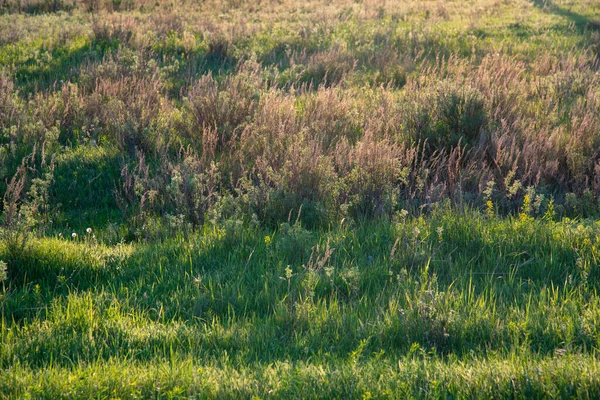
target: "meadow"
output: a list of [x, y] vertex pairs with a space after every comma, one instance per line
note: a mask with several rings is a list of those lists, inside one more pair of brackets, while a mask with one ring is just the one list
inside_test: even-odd
[[0, 8], [0, 398], [600, 398], [600, 4], [595, 0], [255, 0], [2, 0]]

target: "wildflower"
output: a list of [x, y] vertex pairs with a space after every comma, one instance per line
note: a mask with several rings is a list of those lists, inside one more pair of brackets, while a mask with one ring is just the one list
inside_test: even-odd
[[486, 205], [486, 212], [489, 217], [493, 217], [495, 214], [494, 209], [494, 205], [492, 201], [491, 200], [487, 200]]
[[329, 267], [325, 267], [325, 273], [327, 277], [331, 280], [335, 271], [335, 268], [331, 266], [327, 266]]
[[444, 229], [444, 228], [440, 226], [441, 227], [436, 228], [436, 231], [440, 241], [442, 241], [442, 236]]
[[414, 233], [416, 239], [420, 234], [420, 229], [417, 227], [414, 228]]
[[271, 244], [271, 237], [267, 235], [264, 238], [265, 245], [268, 246]]
[[90, 234], [92, 233], [92, 230], [89, 226], [86, 230], [87, 233]]
[[73, 239], [76, 239], [77, 237], [77, 235], [74, 231], [71, 236], [72, 236]]
[[524, 197], [523, 202], [522, 211], [521, 215], [523, 216], [527, 216], [530, 214], [531, 210], [531, 198], [527, 193]]
[[1, 282], [5, 281], [8, 277], [7, 269], [8, 269], [7, 263], [1, 260], [0, 261], [0, 282]]

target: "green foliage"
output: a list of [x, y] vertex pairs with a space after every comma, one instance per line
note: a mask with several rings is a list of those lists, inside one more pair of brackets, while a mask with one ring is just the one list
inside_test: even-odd
[[444, 150], [448, 151], [457, 146], [461, 145], [469, 149], [478, 143], [488, 122], [488, 117], [483, 96], [477, 89], [464, 85], [459, 85], [446, 81], [442, 81], [429, 91], [425, 90], [425, 94], [419, 94], [424, 97], [417, 103], [418, 109], [414, 111], [414, 119], [409, 122], [410, 135], [415, 135], [414, 140], [418, 142], [426, 142], [430, 152]]
[[299, 265], [305, 261], [310, 252], [312, 238], [313, 234], [302, 227], [300, 223], [297, 220], [294, 224], [284, 223], [280, 225], [275, 246], [278, 257], [288, 263]]
[[[262, 378], [274, 366], [285, 368], [268, 380], [283, 396], [304, 393], [316, 364], [321, 365], [322, 392], [334, 397], [348, 395], [348, 387], [336, 378], [340, 373], [359, 374], [361, 390], [379, 393], [380, 366], [387, 366], [385, 376], [395, 377], [406, 384], [385, 384], [392, 393], [418, 393], [423, 386], [457, 397], [494, 390], [522, 393], [509, 382], [525, 378], [523, 370], [512, 370], [515, 360], [553, 378], [538, 378], [530, 389], [542, 394], [570, 392], [573, 380], [582, 379], [581, 393], [594, 393], [595, 383], [582, 377], [595, 375], [595, 359], [589, 351], [599, 344], [595, 324], [600, 305], [597, 293], [600, 226], [594, 222], [550, 222], [534, 219], [491, 219], [475, 211], [438, 210], [426, 218], [409, 218], [396, 222], [374, 221], [351, 229], [343, 225], [326, 231], [307, 231], [297, 224], [284, 224], [274, 233], [241, 222], [231, 230], [213, 227], [185, 238], [176, 237], [157, 243], [105, 246], [95, 240], [93, 231], [34, 240], [26, 252], [13, 256], [0, 246], [0, 259], [21, 266], [21, 273], [4, 282], [6, 290], [0, 300], [2, 309], [13, 317], [2, 324], [0, 366], [8, 372], [0, 377], [0, 384], [6, 393], [41, 393], [49, 396], [64, 384], [64, 374], [80, 374], [84, 364], [97, 374], [81, 376], [85, 382], [98, 384], [98, 390], [116, 390], [121, 396], [146, 393], [144, 379], [179, 379], [182, 392], [213, 389], [207, 396], [234, 395], [231, 386], [242, 378], [244, 394], [263, 394]], [[308, 374], [293, 387], [287, 387], [287, 364]], [[151, 375], [163, 365], [177, 365], [178, 375]], [[82, 396], [84, 385], [66, 390], [68, 397]], [[395, 374], [410, 370], [422, 384], [413, 385], [407, 376]], [[475, 369], [482, 377], [468, 382], [475, 387], [453, 383], [473, 378]], [[554, 365], [560, 365], [565, 380], [556, 380]], [[200, 366], [218, 375], [195, 373]], [[35, 377], [44, 376], [43, 385], [33, 382]], [[106, 387], [103, 379], [110, 379], [115, 386]], [[223, 371], [237, 369], [235, 377]]]
[[2, 283], [7, 280], [8, 276], [7, 271], [8, 270], [6, 262], [0, 260], [0, 283]]
[[599, 346], [600, 210], [600, 101], [598, 64], [600, 9], [588, 1], [403, 1], [377, 5], [360, 0], [251, 2], [242, 0], [187, 2], [132, 0], [6, 0], [0, 5], [0, 398], [269, 398], [345, 398], [600, 397], [597, 350]]

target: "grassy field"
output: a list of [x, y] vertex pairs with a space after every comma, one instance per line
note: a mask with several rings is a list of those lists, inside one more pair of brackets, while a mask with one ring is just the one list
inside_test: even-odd
[[595, 0], [324, 0], [292, 1], [4, 0], [0, 8], [0, 398], [600, 398], [600, 4]]

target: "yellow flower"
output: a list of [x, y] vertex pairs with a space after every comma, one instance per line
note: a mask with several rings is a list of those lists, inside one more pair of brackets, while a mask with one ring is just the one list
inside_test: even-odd
[[492, 201], [491, 200], [487, 200], [486, 205], [486, 212], [490, 217], [494, 215], [494, 205]]

